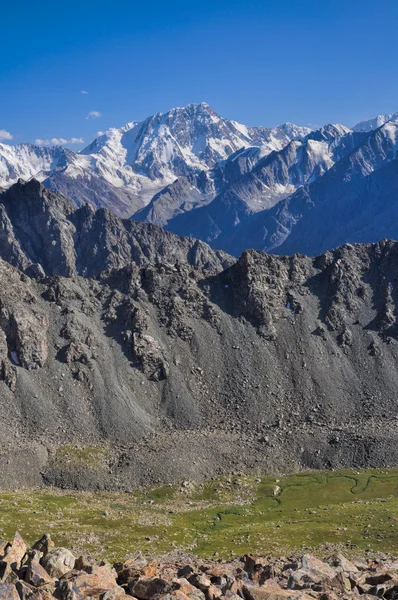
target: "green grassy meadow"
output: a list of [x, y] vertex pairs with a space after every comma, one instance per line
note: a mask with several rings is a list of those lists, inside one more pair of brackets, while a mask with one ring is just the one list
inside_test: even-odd
[[349, 556], [379, 551], [398, 555], [398, 469], [316, 472], [277, 477], [248, 475], [225, 477], [199, 484], [165, 486], [127, 493], [92, 493], [62, 492], [58, 490], [7, 492], [0, 493], [0, 536], [9, 540], [17, 529], [30, 544], [48, 530], [57, 544], [101, 558], [112, 560], [124, 558], [139, 550], [153, 556], [165, 553], [177, 548], [204, 558], [233, 558], [248, 552], [259, 555], [273, 556], [309, 551], [325, 556], [337, 548]]

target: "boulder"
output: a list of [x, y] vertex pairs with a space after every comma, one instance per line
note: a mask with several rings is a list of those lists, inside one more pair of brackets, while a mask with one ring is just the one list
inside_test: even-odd
[[203, 573], [193, 573], [188, 579], [189, 583], [196, 587], [205, 593], [210, 587], [212, 582], [211, 581], [207, 575]]
[[75, 557], [68, 549], [60, 547], [51, 550], [42, 558], [41, 563], [44, 568], [50, 576], [59, 579], [74, 568], [75, 562]]
[[152, 335], [141, 333], [133, 333], [132, 338], [132, 349], [137, 365], [150, 381], [160, 381], [166, 379], [169, 375], [169, 365], [164, 355], [159, 342]]
[[46, 533], [37, 541], [33, 544], [32, 549], [32, 550], [36, 550], [42, 553], [42, 555], [46, 555], [50, 550], [54, 548], [55, 544], [51, 538], [50, 534]]
[[305, 593], [293, 590], [284, 589], [275, 583], [268, 582], [261, 586], [255, 586], [247, 584], [244, 584], [242, 588], [242, 592], [246, 600], [311, 600], [311, 597]]
[[61, 600], [69, 600], [73, 598], [81, 600], [87, 598], [98, 598], [104, 594], [113, 591], [118, 598], [123, 595], [124, 590], [117, 585], [116, 576], [116, 570], [106, 564], [105, 565], [92, 567], [89, 572], [84, 571], [78, 572], [73, 571], [69, 573], [60, 580], [56, 594]]
[[306, 589], [311, 588], [317, 591], [324, 591], [333, 586], [337, 586], [340, 591], [344, 591], [344, 585], [341, 577], [340, 580], [337, 573], [332, 567], [311, 555], [304, 555], [302, 558], [302, 563], [301, 568], [296, 571], [289, 577], [288, 586], [291, 589]]
[[35, 560], [31, 560], [28, 565], [25, 576], [25, 581], [36, 587], [40, 587], [44, 585], [53, 583], [53, 578], [49, 575], [45, 569], [39, 562]]
[[206, 600], [217, 600], [222, 597], [223, 593], [222, 589], [213, 584], [211, 584], [207, 590], [206, 593]]
[[24, 541], [18, 532], [16, 532], [12, 542], [10, 545], [6, 546], [4, 554], [0, 562], [0, 580], [4, 583], [13, 583], [18, 577], [14, 574], [21, 566], [22, 562], [27, 550], [27, 547]]
[[136, 581], [141, 577], [148, 578], [152, 578], [157, 576], [157, 562], [152, 560], [151, 564], [144, 560], [140, 560], [138, 561], [126, 561], [123, 566], [122, 570], [117, 570], [118, 576], [118, 582], [120, 585], [128, 583], [132, 581]]
[[[127, 598], [126, 592], [125, 591], [123, 587], [117, 586], [107, 591], [101, 596], [101, 600], [122, 600], [126, 598]], [[129, 595], [128, 600], [130, 600], [133, 598]]]
[[193, 585], [185, 578], [176, 578], [171, 582], [176, 586], [178, 586], [178, 591], [180, 591], [193, 600], [205, 600], [205, 594], [199, 589]]
[[173, 591], [173, 585], [169, 582], [161, 578], [156, 577], [152, 578], [144, 578], [132, 583], [128, 586], [128, 590], [130, 594], [134, 596], [140, 600], [150, 600], [154, 596], [160, 594], [164, 594]]

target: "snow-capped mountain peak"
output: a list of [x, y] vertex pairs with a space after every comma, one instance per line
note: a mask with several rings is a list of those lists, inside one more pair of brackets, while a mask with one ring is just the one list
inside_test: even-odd
[[394, 122], [398, 122], [398, 112], [393, 113], [388, 113], [383, 115], [379, 115], [371, 119], [362, 121], [357, 124], [353, 127], [353, 131], [358, 132], [368, 132], [377, 129], [386, 123], [390, 121]]
[[255, 146], [262, 147], [264, 154], [283, 148], [288, 142], [297, 137], [303, 137], [309, 133], [309, 129], [287, 124], [272, 129], [261, 127], [249, 127], [232, 120], [221, 118], [206, 102], [171, 109], [165, 113], [157, 113], [140, 122], [132, 122], [119, 129], [110, 129], [84, 149], [81, 154], [90, 155], [94, 171], [115, 186], [128, 186], [138, 191], [149, 185], [152, 191], [158, 185], [159, 189], [172, 182], [178, 177], [194, 172], [211, 169], [217, 164], [242, 148]]
[[7, 188], [21, 178], [27, 180], [36, 177], [40, 179], [40, 173], [54, 170], [72, 163], [77, 159], [78, 155], [72, 151], [61, 146], [46, 147], [33, 145], [29, 143], [23, 143], [14, 146], [0, 143], [0, 188]]
[[[293, 139], [303, 138], [311, 131], [307, 128], [299, 127], [289, 123], [274, 128], [250, 127], [233, 120], [226, 119], [217, 114], [209, 104], [202, 102], [172, 109], [164, 113], [157, 113], [141, 121], [132, 121], [119, 128], [111, 128], [96, 138], [78, 154], [61, 147], [48, 148], [22, 144], [14, 146], [0, 145], [0, 187], [8, 187], [19, 178], [28, 179], [36, 177], [59, 190], [62, 180], [62, 191], [71, 193], [73, 180], [79, 180], [79, 187], [95, 179], [97, 187], [102, 180], [107, 190], [112, 189], [112, 193], [128, 195], [135, 198], [131, 210], [147, 204], [156, 193], [179, 177], [210, 170], [243, 148], [254, 147], [262, 148], [259, 155], [264, 156], [275, 150], [280, 150]], [[78, 201], [79, 194], [74, 187], [73, 192], [74, 200]], [[93, 198], [94, 203], [98, 205], [101, 199]], [[101, 194], [105, 189], [101, 184]], [[51, 175], [56, 172], [57, 178]], [[84, 193], [85, 202], [88, 196]]]

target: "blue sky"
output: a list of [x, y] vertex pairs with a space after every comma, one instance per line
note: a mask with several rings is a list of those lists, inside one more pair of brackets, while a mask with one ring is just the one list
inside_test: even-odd
[[[206, 101], [222, 115], [252, 125], [272, 126], [286, 121], [315, 126], [328, 122], [341, 122], [348, 125], [377, 114], [398, 110], [397, 41], [398, 3], [394, 0], [231, 0], [195, 1], [115, 0], [69, 0], [65, 2], [17, 0], [0, 4], [0, 128], [13, 136], [11, 143], [58, 138], [83, 138], [87, 144], [98, 131], [192, 102]], [[93, 110], [101, 115], [87, 118]]]

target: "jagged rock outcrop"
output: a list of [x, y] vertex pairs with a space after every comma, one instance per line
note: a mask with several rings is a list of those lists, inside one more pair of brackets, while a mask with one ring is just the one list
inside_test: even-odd
[[151, 263], [183, 261], [200, 268], [221, 269], [233, 262], [232, 258], [222, 252], [214, 251], [198, 240], [183, 238], [167, 233], [155, 225], [122, 220], [106, 209], [94, 210], [88, 205], [76, 209], [73, 203], [59, 194], [47, 189], [35, 180], [25, 183], [21, 181], [0, 195], [0, 257], [33, 277], [41, 273], [49, 275], [73, 276], [80, 275], [95, 277], [104, 270], [111, 268], [120, 268], [132, 261], [140, 265]]

